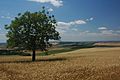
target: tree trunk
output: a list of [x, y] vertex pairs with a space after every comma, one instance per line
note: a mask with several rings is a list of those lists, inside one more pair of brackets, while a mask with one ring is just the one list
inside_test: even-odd
[[32, 57], [32, 61], [35, 61], [35, 50], [33, 50]]

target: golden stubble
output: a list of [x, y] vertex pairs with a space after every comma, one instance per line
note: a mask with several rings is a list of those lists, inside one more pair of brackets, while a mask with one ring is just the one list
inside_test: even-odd
[[96, 48], [82, 49], [70, 52], [69, 52], [58, 54], [47, 56], [37, 56], [37, 58], [36, 62], [31, 62], [31, 57], [19, 56], [1, 56], [0, 59], [0, 80], [120, 80], [120, 47], [115, 47], [117, 48]]

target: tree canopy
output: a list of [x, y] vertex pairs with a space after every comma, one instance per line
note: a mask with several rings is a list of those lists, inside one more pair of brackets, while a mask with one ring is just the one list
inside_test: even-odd
[[46, 48], [50, 46], [49, 40], [58, 40], [60, 39], [59, 32], [56, 31], [57, 22], [56, 21], [54, 15], [50, 15], [45, 9], [45, 7], [43, 7], [41, 11], [35, 12], [31, 13], [33, 12], [26, 11], [24, 14], [19, 13], [17, 17], [16, 16], [14, 20], [12, 20], [10, 25], [6, 25], [5, 27], [8, 31], [7, 35], [8, 39], [7, 41], [8, 45], [8, 47], [18, 47], [31, 50], [35, 52], [36, 49], [41, 49], [43, 51], [48, 49]]

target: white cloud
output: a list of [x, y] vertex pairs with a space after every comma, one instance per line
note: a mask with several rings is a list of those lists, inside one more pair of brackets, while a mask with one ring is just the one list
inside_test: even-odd
[[75, 28], [73, 28], [70, 30], [77, 31], [79, 30]]
[[116, 33], [116, 31], [110, 30], [103, 30], [99, 32], [95, 32], [85, 31], [79, 33], [82, 35], [87, 35], [92, 36], [96, 37], [94, 36], [99, 37], [105, 37], [103, 38], [107, 37], [106, 38], [114, 37], [118, 38], [116, 37], [120, 38], [120, 34]]
[[29, 0], [27, 1], [31, 1], [43, 3], [49, 3], [56, 7], [64, 6], [63, 5], [63, 1], [61, 0]]
[[49, 8], [48, 11], [50, 12], [55, 11], [51, 8]]
[[86, 30], [88, 31], [80, 31], [79, 35], [85, 35], [90, 34], [90, 31]]
[[91, 21], [95, 18], [91, 17], [90, 20]]
[[61, 38], [62, 36], [62, 40], [63, 40], [70, 41], [68, 40], [73, 41], [109, 41], [116, 40], [116, 41], [120, 40], [120, 34], [118, 34], [114, 31], [112, 30], [108, 30], [101, 32], [103, 31], [99, 32], [92, 32], [87, 30], [85, 31], [81, 31], [72, 33], [72, 32], [68, 34], [66, 33], [67, 34], [62, 34]]
[[65, 27], [63, 28], [67, 27], [70, 27], [76, 25], [86, 24], [86, 21], [82, 20], [74, 20], [76, 21], [66, 22], [58, 22], [58, 26], [61, 27]]
[[[98, 30], [100, 31], [96, 32], [98, 31], [92, 31], [92, 32], [88, 30], [83, 31], [79, 30], [78, 30], [76, 26], [74, 28], [74, 24], [75, 24], [79, 25], [74, 21], [72, 21], [67, 23], [65, 22], [61, 22], [62, 25], [64, 25], [64, 27], [61, 27], [59, 28], [63, 30], [67, 32], [62, 34], [61, 33], [62, 40], [69, 41], [69, 40], [72, 41], [113, 41], [111, 40], [116, 41], [120, 40], [120, 30], [113, 30], [109, 29], [106, 27], [99, 27]], [[68, 30], [73, 30], [70, 32], [66, 30]]]
[[74, 26], [76, 23], [78, 25], [82, 24], [86, 24], [86, 22], [82, 20], [77, 20], [72, 22]]
[[[64, 29], [64, 33], [67, 29], [68, 31], [70, 28], [76, 26], [74, 25], [79, 25], [86, 24], [86, 21], [82, 20], [74, 20], [76, 21], [66, 22], [58, 22], [57, 25], [58, 23], [57, 30], [60, 31], [62, 30], [62, 33]], [[74, 28], [74, 30], [75, 30], [75, 29]]]
[[0, 42], [4, 42], [8, 39], [7, 38], [5, 34], [0, 34]]
[[2, 19], [8, 19], [12, 20], [13, 18], [9, 16], [1, 16]]
[[87, 21], [91, 21], [95, 19], [92, 17], [88, 19], [85, 20]]
[[115, 31], [118, 33], [120, 33], [120, 30]]
[[0, 18], [3, 19], [13, 20], [14, 18], [12, 14], [8, 13], [5, 13], [4, 11], [4, 15], [1, 15]]
[[113, 30], [104, 30], [102, 31], [101, 32], [101, 33], [107, 35], [105, 34], [109, 35], [112, 35], [113, 34]]
[[96, 34], [101, 34], [99, 35], [106, 37], [104, 36], [109, 37], [119, 37], [120, 39], [120, 36], [119, 31], [113, 30], [111, 30], [106, 27], [99, 27], [98, 30], [101, 30], [99, 31], [101, 32]]
[[60, 34], [62, 34], [66, 32], [66, 30], [62, 29], [58, 29], [58, 28], [55, 30], [59, 31]]
[[102, 30], [106, 30], [108, 28], [104, 27], [100, 27], [97, 29]]
[[6, 16], [1, 16], [1, 18], [6, 19], [4, 18], [9, 19], [12, 17]]
[[119, 36], [120, 38], [119, 33], [119, 31], [113, 30], [111, 30], [106, 27], [100, 27], [97, 29], [101, 31], [100, 32], [99, 34], [101, 34], [103, 36]]

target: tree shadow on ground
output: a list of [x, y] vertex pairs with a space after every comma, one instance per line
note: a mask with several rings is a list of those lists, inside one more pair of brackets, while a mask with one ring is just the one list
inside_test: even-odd
[[34, 62], [30, 60], [26, 60], [22, 61], [24, 60], [18, 61], [0, 61], [0, 64], [5, 63], [28, 63], [41, 62], [50, 62], [61, 61], [68, 60], [65, 58], [50, 58], [46, 59], [38, 59], [35, 61]]

